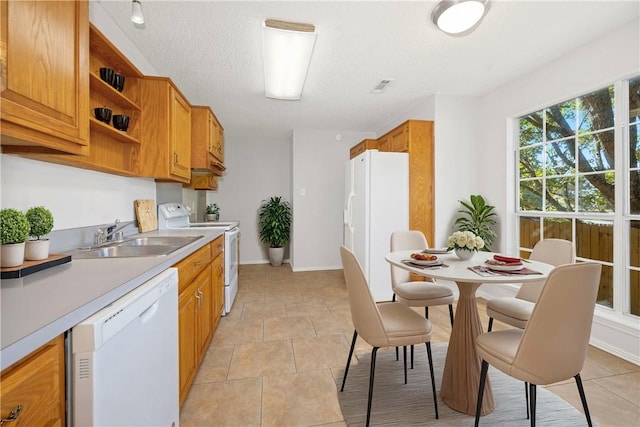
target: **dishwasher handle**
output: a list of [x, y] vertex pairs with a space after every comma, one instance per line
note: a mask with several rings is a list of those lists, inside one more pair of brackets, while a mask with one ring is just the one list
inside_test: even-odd
[[159, 306], [160, 302], [159, 300], [156, 300], [152, 305], [143, 312], [142, 312], [139, 317], [142, 324], [146, 323], [153, 318], [157, 311]]

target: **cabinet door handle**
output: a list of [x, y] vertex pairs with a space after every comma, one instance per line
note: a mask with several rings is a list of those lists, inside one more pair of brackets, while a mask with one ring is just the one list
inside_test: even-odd
[[178, 155], [175, 151], [174, 153], [174, 165], [177, 165], [178, 163]]
[[201, 260], [194, 262], [194, 266], [197, 267], [201, 265], [202, 265], [203, 261]]
[[7, 418], [4, 418], [0, 419], [0, 425], [7, 423], [12, 422], [17, 420], [21, 412], [22, 408], [23, 408], [21, 404], [18, 405], [18, 406], [13, 409]]
[[199, 294], [200, 294], [200, 290], [198, 288], [198, 290], [195, 294], [195, 298], [198, 300], [197, 303], [198, 308], [200, 308], [201, 304], [201, 298]]

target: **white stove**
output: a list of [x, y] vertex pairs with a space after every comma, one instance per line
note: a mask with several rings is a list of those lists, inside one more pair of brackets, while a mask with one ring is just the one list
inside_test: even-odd
[[158, 205], [158, 229], [179, 229], [192, 228], [197, 229], [208, 228], [223, 229], [225, 241], [224, 250], [225, 278], [225, 299], [223, 316], [229, 313], [233, 304], [238, 288], [238, 263], [239, 255], [238, 251], [239, 221], [222, 221], [195, 223], [190, 222], [191, 209], [187, 206], [179, 203], [166, 203]]

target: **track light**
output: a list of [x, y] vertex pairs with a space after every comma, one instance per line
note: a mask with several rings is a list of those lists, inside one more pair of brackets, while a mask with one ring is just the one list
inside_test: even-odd
[[131, 21], [135, 24], [144, 24], [144, 18], [142, 12], [141, 4], [140, 0], [132, 0]]
[[441, 0], [433, 10], [431, 17], [433, 22], [439, 29], [448, 34], [453, 35], [465, 35], [474, 30], [488, 11], [490, 6], [489, 0]]

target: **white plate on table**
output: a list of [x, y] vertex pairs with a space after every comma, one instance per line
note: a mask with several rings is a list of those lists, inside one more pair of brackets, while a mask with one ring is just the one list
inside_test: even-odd
[[524, 264], [509, 265], [503, 264], [505, 265], [497, 265], [493, 264], [485, 263], [485, 267], [496, 271], [516, 271], [520, 270], [524, 268]]
[[446, 248], [439, 248], [441, 249], [434, 248], [430, 248], [422, 251], [423, 253], [430, 254], [448, 254], [452, 252]]
[[438, 259], [432, 260], [426, 260], [409, 259], [404, 261], [417, 265], [422, 266], [437, 266], [442, 264], [442, 261]]

